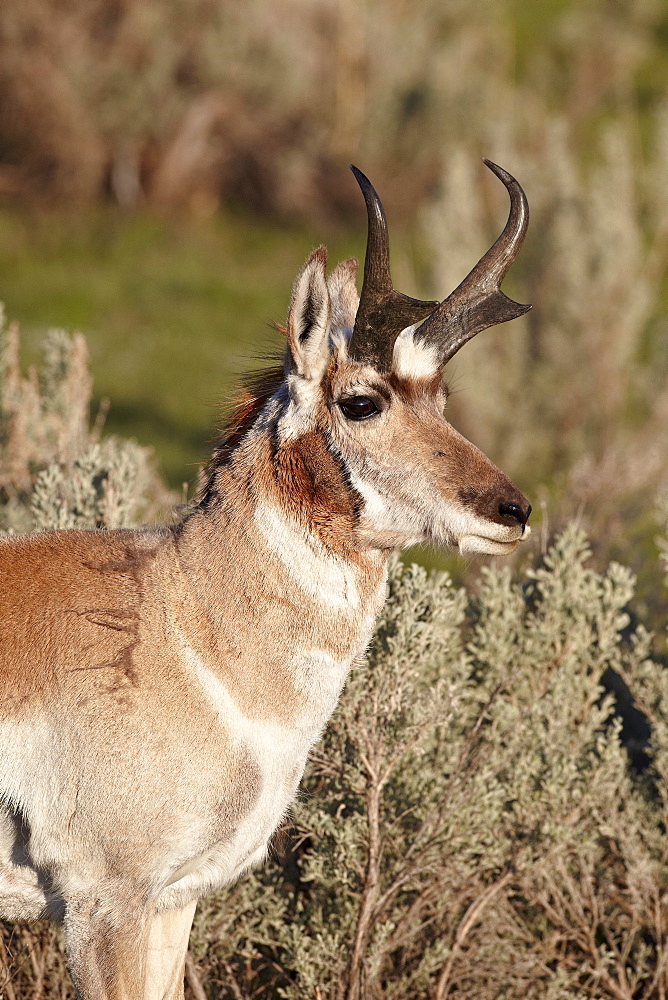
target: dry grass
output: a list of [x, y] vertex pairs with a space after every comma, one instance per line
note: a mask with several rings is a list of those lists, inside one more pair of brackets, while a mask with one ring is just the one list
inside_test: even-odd
[[83, 205], [108, 197], [125, 207], [180, 208], [207, 215], [223, 202], [285, 217], [334, 222], [358, 207], [343, 164], [356, 158], [373, 176], [394, 219], [421, 210], [422, 234], [415, 272], [406, 253], [395, 256], [395, 283], [408, 291], [445, 295], [491, 242], [505, 207], [503, 192], [474, 165], [483, 153], [515, 170], [528, 192], [533, 218], [526, 248], [508, 280], [509, 289], [535, 305], [529, 318], [478, 338], [452, 367], [454, 422], [518, 481], [539, 507], [543, 500], [551, 529], [580, 516], [604, 559], [612, 554], [640, 562], [651, 547], [654, 499], [668, 488], [664, 461], [668, 405], [665, 291], [668, 225], [664, 187], [668, 161], [668, 112], [663, 95], [664, 11], [660, 0], [625, 2], [539, 0], [529, 7], [506, 0], [478, 4], [421, 2], [417, 9], [398, 0], [354, 4], [349, 0], [282, 0], [277, 5], [255, 0], [238, 10], [222, 1], [105, 3], [10, 0], [0, 10], [0, 182], [31, 199]]
[[461, 144], [489, 154], [489, 133], [499, 121], [525, 120], [528, 151], [555, 107], [577, 126], [580, 146], [604, 111], [634, 104], [637, 77], [642, 73], [646, 104], [660, 92], [661, 0], [637, 0], [613, 5], [594, 0], [575, 5], [559, 0], [539, 0], [529, 8], [509, 0], [444, 4], [423, 0], [415, 7], [396, 0], [355, 3], [350, 0], [252, 0], [239, 9], [223, 0], [181, 0], [167, 5], [156, 0], [110, 4], [104, 0], [7, 0], [0, 13], [0, 186], [7, 194], [84, 204], [108, 195], [125, 208], [148, 204], [210, 213], [222, 198], [285, 215], [318, 218], [326, 207], [335, 215], [352, 203], [345, 184], [335, 185], [340, 166], [356, 158], [381, 181], [388, 201], [412, 210]]

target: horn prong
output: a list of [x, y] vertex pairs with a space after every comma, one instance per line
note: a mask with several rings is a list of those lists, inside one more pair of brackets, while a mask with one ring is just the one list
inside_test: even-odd
[[500, 285], [519, 252], [525, 237], [529, 221], [529, 208], [526, 196], [521, 186], [511, 174], [487, 158], [484, 163], [503, 183], [508, 191], [511, 203], [508, 219], [503, 231], [492, 246], [460, 284], [422, 324], [415, 332], [415, 338], [438, 347], [443, 365], [470, 339], [485, 328], [517, 318], [527, 312], [532, 306], [513, 302], [500, 289]]
[[368, 178], [356, 166], [350, 166], [363, 194], [367, 210], [368, 234], [362, 291], [349, 348], [350, 358], [372, 365], [382, 372], [391, 370], [394, 344], [400, 332], [407, 327], [421, 322], [415, 333], [415, 338], [437, 346], [442, 366], [475, 334], [488, 327], [520, 316], [532, 307], [510, 300], [500, 289], [501, 282], [518, 254], [528, 228], [529, 208], [525, 193], [515, 178], [503, 168], [485, 158], [483, 163], [504, 183], [510, 198], [510, 210], [507, 222], [500, 236], [462, 282], [442, 303], [412, 299], [395, 290], [392, 284], [389, 257], [389, 238], [386, 218], [380, 198]]
[[386, 217], [380, 198], [366, 175], [352, 164], [351, 168], [364, 197], [367, 211], [368, 233], [362, 290], [352, 336], [349, 345], [349, 355], [355, 360], [372, 365], [382, 372], [391, 370], [394, 344], [399, 333], [407, 327], [424, 319], [438, 307], [438, 302], [416, 300], [397, 292], [392, 285], [389, 257], [389, 238]]

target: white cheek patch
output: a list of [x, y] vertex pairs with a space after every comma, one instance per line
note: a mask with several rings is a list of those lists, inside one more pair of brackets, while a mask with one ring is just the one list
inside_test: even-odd
[[401, 532], [405, 537], [403, 545], [416, 544], [424, 538], [423, 520], [411, 506], [400, 501], [398, 504], [383, 494], [373, 485], [348, 468], [348, 472], [351, 485], [362, 498], [364, 503], [362, 511], [362, 526], [370, 524], [376, 532]]
[[364, 480], [347, 466], [351, 487], [362, 497], [364, 504], [364, 515], [378, 527], [383, 526], [389, 515], [387, 501], [374, 486]]
[[265, 543], [295, 584], [310, 597], [329, 608], [354, 609], [359, 605], [359, 595], [356, 583], [354, 569], [350, 564], [332, 554], [320, 541], [298, 523], [287, 517], [277, 508], [268, 504], [258, 504], [254, 514], [254, 521]]
[[437, 349], [433, 346], [415, 340], [414, 334], [420, 324], [415, 324], [404, 329], [395, 341], [393, 359], [393, 369], [399, 377], [419, 379], [430, 378], [437, 374], [439, 367], [439, 359]]

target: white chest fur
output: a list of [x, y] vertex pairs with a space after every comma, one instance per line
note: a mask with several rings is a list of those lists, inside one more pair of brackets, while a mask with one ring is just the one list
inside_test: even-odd
[[355, 609], [359, 606], [360, 600], [353, 567], [327, 549], [319, 539], [271, 504], [259, 504], [255, 510], [254, 521], [265, 544], [288, 577], [298, 588], [311, 598], [327, 607], [338, 609]]
[[[364, 597], [358, 568], [332, 552], [320, 540], [271, 504], [257, 506], [253, 520], [263, 546], [267, 548], [279, 577], [284, 576], [286, 593], [296, 590], [321, 606], [325, 623], [334, 615], [343, 615], [350, 638], [348, 646], [335, 654], [315, 641], [312, 624], [305, 628], [302, 646], [297, 645], [286, 657], [284, 647], [279, 656], [294, 693], [293, 712], [284, 705], [274, 714], [270, 704], [258, 715], [245, 709], [233, 696], [216, 664], [205, 660], [182, 634], [178, 637], [181, 659], [191, 683], [198, 690], [213, 711], [233, 755], [250, 761], [257, 777], [257, 792], [239, 817], [231, 837], [214, 844], [175, 872], [160, 897], [161, 906], [179, 905], [239, 876], [244, 870], [264, 859], [268, 842], [295, 795], [312, 745], [318, 740], [337, 703], [351, 665], [364, 654], [373, 630], [375, 618], [385, 594], [384, 560], [370, 569], [381, 572], [373, 593]], [[258, 663], [258, 674], [253, 679], [254, 684], [267, 663]]]
[[187, 901], [237, 878], [241, 873], [264, 859], [269, 840], [283, 818], [296, 793], [310, 749], [318, 739], [338, 699], [353, 657], [344, 662], [321, 650], [301, 651], [295, 654], [293, 664], [295, 689], [303, 698], [303, 707], [292, 724], [249, 717], [236, 704], [223, 681], [206, 665], [187, 641], [182, 640], [181, 651], [191, 677], [215, 712], [219, 723], [234, 748], [238, 748], [253, 761], [259, 776], [259, 789], [249, 810], [240, 818], [232, 837], [216, 844], [177, 871], [159, 897], [159, 905], [164, 908], [183, 905]]

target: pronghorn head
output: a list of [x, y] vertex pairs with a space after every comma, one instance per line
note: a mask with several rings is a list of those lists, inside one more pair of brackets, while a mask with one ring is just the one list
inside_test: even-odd
[[387, 225], [381, 202], [366, 176], [352, 168], [366, 200], [369, 231], [361, 298], [355, 287], [357, 261], [344, 261], [326, 277], [326, 250], [320, 247], [311, 254], [295, 283], [287, 324], [287, 399], [277, 426], [279, 439], [295, 438], [317, 428], [342, 466], [347, 482], [358, 496], [357, 536], [362, 543], [380, 547], [399, 547], [426, 540], [457, 545], [462, 552], [508, 553], [528, 534], [529, 503], [482, 452], [460, 435], [442, 415], [448, 393], [443, 381], [443, 366], [468, 339], [487, 327], [520, 316], [530, 307], [510, 301], [498, 287], [522, 245], [528, 222], [528, 204], [520, 185], [506, 171], [486, 161], [508, 190], [511, 202], [510, 216], [501, 236], [453, 293], [441, 303], [412, 300], [393, 289], [390, 273]]
[[[478, 448], [461, 436], [443, 416], [448, 391], [442, 378], [445, 364], [464, 343], [486, 327], [518, 317], [531, 307], [513, 302], [500, 291], [500, 284], [521, 246], [528, 223], [528, 204], [519, 183], [500, 167], [485, 161], [510, 192], [511, 210], [504, 232], [459, 286], [444, 302], [418, 301], [395, 291], [390, 277], [388, 230], [381, 202], [367, 177], [352, 167], [366, 201], [369, 229], [361, 297], [356, 288], [357, 260], [343, 261], [327, 276], [325, 247], [312, 252], [295, 281], [287, 322], [287, 345], [281, 386], [264, 392], [265, 409], [255, 395], [255, 415], [263, 411], [258, 423], [269, 429], [277, 451], [274, 466], [307, 468], [307, 492], [331, 497], [346, 492], [346, 504], [339, 495], [333, 507], [350, 511], [345, 532], [357, 546], [390, 549], [425, 541], [457, 545], [461, 552], [510, 553], [528, 533], [531, 508], [526, 499]], [[250, 406], [240, 424], [249, 428]], [[320, 524], [327, 519], [321, 504]]]

